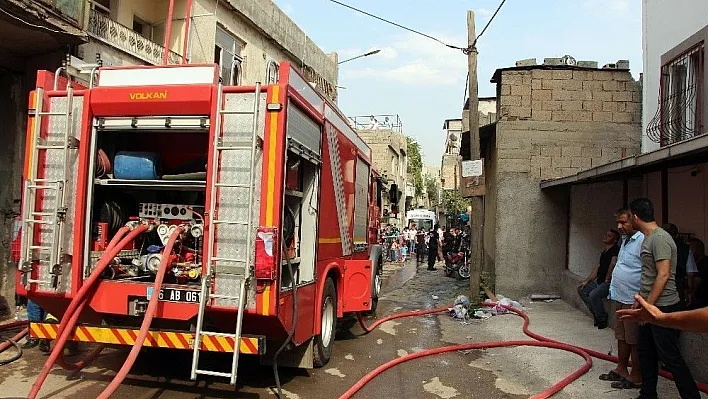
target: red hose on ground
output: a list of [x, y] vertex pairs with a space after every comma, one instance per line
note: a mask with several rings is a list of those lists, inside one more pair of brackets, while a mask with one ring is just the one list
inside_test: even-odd
[[165, 273], [167, 269], [171, 254], [175, 243], [183, 231], [183, 227], [178, 227], [171, 235], [163, 251], [163, 255], [158, 269], [153, 287], [153, 294], [149, 301], [149, 303], [141, 325], [140, 331], [130, 352], [126, 360], [121, 368], [111, 382], [96, 399], [106, 399], [110, 397], [120, 385], [129, 372], [138, 356], [149, 331], [150, 325], [156, 311], [159, 299], [159, 294]]
[[378, 367], [369, 373], [343, 394], [338, 399], [349, 399], [365, 385], [381, 373], [395, 366], [410, 360], [442, 353], [465, 350], [523, 346], [528, 346], [543, 347], [563, 350], [577, 354], [585, 359], [583, 366], [567, 377], [542, 393], [534, 396], [530, 399], [544, 399], [549, 397], [560, 391], [574, 380], [586, 373], [592, 367], [592, 360], [588, 354], [579, 349], [572, 346], [547, 342], [514, 340], [516, 341], [511, 341], [480, 343], [476, 343], [449, 346], [427, 350], [400, 357]]
[[23, 338], [28, 334], [28, 328], [25, 328], [17, 334], [8, 340], [4, 341], [5, 342], [0, 343], [0, 353], [4, 352], [4, 351], [13, 346], [12, 342], [11, 341], [17, 342]]
[[[530, 320], [525, 313], [509, 306], [491, 303], [484, 305], [489, 307], [498, 306], [516, 314], [524, 319], [522, 330], [528, 336], [538, 341], [506, 341], [456, 345], [423, 351], [398, 358], [383, 364], [365, 376], [342, 395], [339, 399], [349, 399], [365, 385], [382, 372], [407, 361], [423, 357], [454, 351], [515, 346], [531, 346], [546, 347], [563, 350], [575, 353], [585, 358], [585, 364], [581, 368], [542, 392], [531, 397], [531, 399], [544, 399], [552, 396], [570, 384], [589, 370], [592, 365], [591, 356], [606, 361], [617, 363], [619, 358], [592, 350], [573, 345], [563, 343], [532, 332], [529, 328]], [[370, 332], [383, 323], [400, 318], [447, 312], [447, 308], [418, 311], [404, 312], [380, 319], [370, 326], [366, 325], [361, 314], [357, 315], [359, 323], [366, 334]], [[699, 391], [708, 392], [707, 384], [698, 383]], [[660, 375], [666, 378], [672, 379], [671, 373], [661, 371]]]
[[[69, 305], [62, 318], [59, 328], [58, 337], [52, 350], [40, 373], [32, 387], [28, 395], [28, 399], [35, 399], [50, 372], [52, 367], [57, 360], [63, 353], [63, 348], [67, 341], [80, 314], [77, 310], [84, 302], [87, 294], [90, 290], [95, 289], [94, 285], [98, 280], [99, 277], [115, 256], [131, 241], [140, 234], [147, 230], [147, 226], [143, 225], [139, 225], [115, 245], [116, 237], [110, 242], [108, 248], [99, 261], [91, 275], [84, 283]], [[76, 368], [83, 363], [82, 367], [86, 365], [91, 356], [98, 356], [92, 352], [89, 356], [86, 361], [75, 364]], [[125, 234], [127, 228], [121, 228], [116, 236]]]
[[[4, 351], [13, 346], [14, 346], [11, 341], [17, 342], [23, 338], [28, 332], [28, 328], [24, 328], [24, 329], [9, 340], [3, 341], [5, 342], [0, 343], [0, 353], [4, 352]], [[15, 322], [8, 323], [4, 325], [0, 325], [0, 331], [11, 329], [27, 325], [30, 322], [26, 321], [17, 321]]]

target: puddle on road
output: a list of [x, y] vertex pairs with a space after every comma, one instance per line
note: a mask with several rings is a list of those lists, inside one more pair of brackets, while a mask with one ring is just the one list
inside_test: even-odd
[[396, 270], [389, 276], [384, 280], [382, 288], [382, 293], [387, 293], [392, 291], [403, 286], [407, 282], [415, 276], [417, 272], [417, 266], [415, 262], [406, 262], [404, 265]]
[[396, 331], [395, 327], [402, 324], [394, 321], [388, 321], [386, 322], [381, 324], [378, 329], [386, 333], [394, 336], [396, 335]]
[[[300, 396], [297, 394], [293, 393], [281, 388], [282, 393], [285, 398], [286, 399], [300, 399]], [[276, 395], [278, 394], [271, 389], [268, 391], [270, 395]]]
[[459, 392], [454, 388], [443, 385], [438, 377], [434, 377], [430, 382], [423, 384], [423, 389], [427, 392], [437, 396], [443, 399], [448, 399], [453, 398], [459, 396]]
[[342, 378], [346, 377], [346, 375], [342, 373], [339, 369], [335, 368], [333, 368], [325, 370], [326, 373], [334, 376]]

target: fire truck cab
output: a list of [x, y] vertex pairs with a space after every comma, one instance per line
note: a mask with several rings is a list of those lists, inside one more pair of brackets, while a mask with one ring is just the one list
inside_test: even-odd
[[[141, 345], [193, 351], [192, 378], [200, 374], [227, 377], [235, 384], [239, 353], [257, 355], [268, 361], [292, 331], [294, 365], [308, 367], [325, 365], [331, 357], [337, 319], [350, 313], [372, 311], [380, 291], [381, 249], [377, 244], [382, 185], [371, 165], [371, 152], [334, 104], [317, 91], [293, 66], [284, 61], [276, 84], [249, 86], [222, 86], [217, 65], [182, 65], [98, 68], [87, 88], [54, 73], [41, 70], [29, 102], [17, 291], [59, 318], [79, 292], [95, 273], [98, 277], [70, 339], [114, 345]], [[204, 370], [198, 356], [205, 351], [233, 353], [233, 361], [220, 370]], [[135, 341], [151, 300], [158, 302], [145, 343]], [[30, 332], [33, 337], [56, 339], [57, 324], [31, 323]], [[163, 285], [155, 278], [165, 266]]]

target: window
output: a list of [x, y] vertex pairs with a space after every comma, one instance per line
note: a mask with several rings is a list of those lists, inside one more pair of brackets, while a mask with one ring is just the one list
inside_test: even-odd
[[647, 127], [647, 134], [651, 139], [663, 145], [668, 145], [688, 139], [700, 134], [703, 128], [702, 107], [704, 99], [702, 99], [704, 67], [704, 43], [701, 43], [661, 66], [660, 96], [657, 114]]
[[111, 11], [111, 0], [93, 0], [91, 1], [90, 1], [92, 9], [101, 14], [106, 15], [104, 16], [109, 16]]
[[133, 18], [133, 23], [132, 30], [144, 37], [148, 39], [152, 40], [152, 25], [149, 23], [134, 15]]
[[242, 59], [241, 55], [242, 47], [242, 43], [223, 29], [217, 26], [214, 58], [214, 62], [220, 66], [221, 70], [221, 77], [223, 85], [236, 85], [240, 84], [241, 78], [241, 69]]
[[266, 84], [273, 84], [277, 83], [278, 79], [279, 66], [275, 61], [271, 60], [267, 62], [266, 71]]

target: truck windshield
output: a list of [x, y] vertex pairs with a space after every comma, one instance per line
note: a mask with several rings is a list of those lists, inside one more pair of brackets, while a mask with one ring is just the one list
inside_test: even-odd
[[430, 231], [433, 227], [433, 220], [431, 219], [410, 219], [408, 223], [408, 227], [411, 228], [415, 224], [416, 229], [419, 230], [423, 227], [426, 231]]

